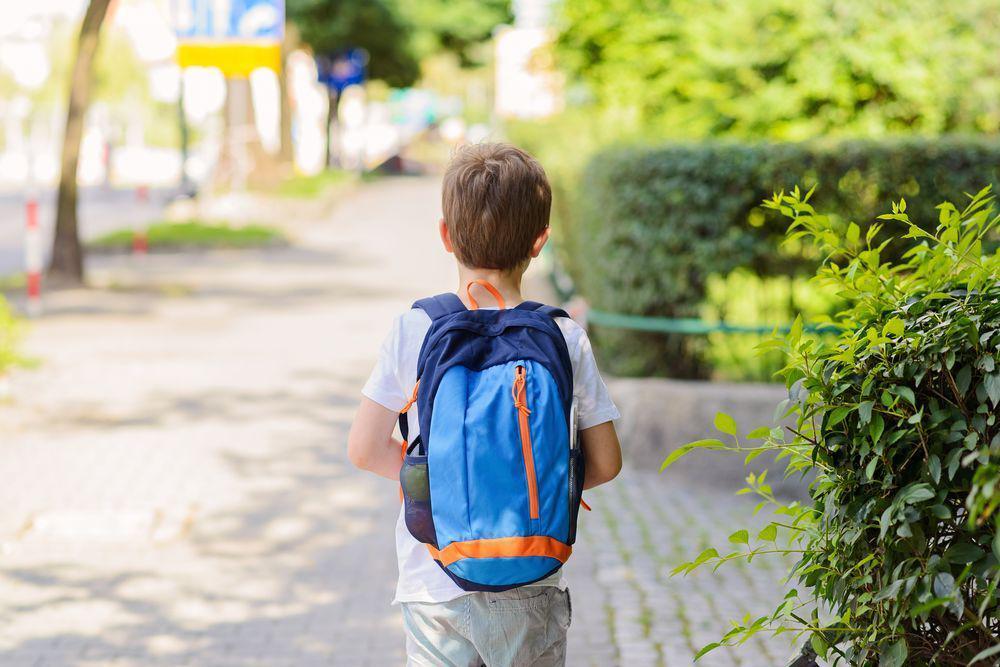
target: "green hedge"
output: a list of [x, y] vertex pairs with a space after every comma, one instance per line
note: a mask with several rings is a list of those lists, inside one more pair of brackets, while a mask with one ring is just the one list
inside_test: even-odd
[[[930, 226], [938, 221], [937, 204], [998, 182], [1000, 141], [973, 137], [950, 137], [934, 139], [864, 140], [836, 142], [742, 144], [723, 142], [609, 149], [593, 156], [566, 205], [570, 212], [561, 222], [563, 236], [567, 236], [562, 255], [578, 287], [593, 308], [609, 312], [696, 318], [705, 299], [707, 283], [711, 275], [724, 275], [738, 267], [749, 267], [763, 276], [812, 271], [819, 258], [795, 242], [780, 244], [782, 227], [774, 214], [759, 205], [775, 191], [801, 184], [817, 187], [812, 203], [844, 221], [855, 220], [863, 230], [881, 211], [882, 202], [906, 198], [911, 219]], [[707, 377], [713, 372], [705, 357], [706, 341], [701, 337], [663, 335], [595, 327], [594, 342], [605, 366], [615, 374]], [[902, 250], [901, 241], [893, 240], [888, 252]]]

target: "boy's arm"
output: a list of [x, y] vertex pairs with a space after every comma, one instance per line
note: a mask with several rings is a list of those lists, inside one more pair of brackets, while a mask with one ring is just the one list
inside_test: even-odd
[[609, 421], [580, 431], [580, 435], [585, 463], [584, 490], [609, 482], [617, 476], [622, 466], [622, 455], [619, 441], [613, 422]]
[[355, 466], [393, 480], [398, 480], [401, 466], [401, 442], [392, 437], [398, 417], [397, 413], [366, 397], [362, 397], [359, 408], [348, 437], [348, 457]]

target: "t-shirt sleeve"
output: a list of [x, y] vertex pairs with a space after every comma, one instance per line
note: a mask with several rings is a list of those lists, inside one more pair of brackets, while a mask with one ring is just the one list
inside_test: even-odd
[[401, 410], [407, 401], [407, 395], [402, 382], [399, 368], [401, 337], [401, 318], [397, 318], [391, 330], [382, 343], [375, 366], [372, 371], [362, 390], [364, 396], [390, 410], [395, 411]]
[[575, 346], [575, 361], [574, 394], [577, 404], [577, 412], [578, 428], [582, 430], [620, 418], [620, 413], [611, 398], [599, 371], [588, 336], [582, 328], [578, 332], [579, 337]]

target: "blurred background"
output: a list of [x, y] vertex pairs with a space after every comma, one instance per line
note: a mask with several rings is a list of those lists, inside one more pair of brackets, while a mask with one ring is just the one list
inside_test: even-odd
[[[718, 409], [750, 428], [774, 422], [774, 407], [788, 395], [773, 377], [785, 362], [780, 350], [758, 345], [802, 315], [820, 327], [839, 299], [808, 280], [820, 259], [810, 247], [784, 239], [785, 225], [760, 203], [776, 191], [815, 187], [815, 206], [857, 234], [904, 196], [914, 221], [935, 224], [937, 204], [996, 183], [1000, 166], [1000, 3], [996, 0], [753, 0], [34, 0], [0, 5], [0, 480], [0, 665], [402, 664], [401, 627], [392, 600], [395, 489], [348, 469], [343, 442], [363, 382], [392, 318], [417, 298], [452, 288], [454, 269], [436, 241], [441, 171], [456, 145], [487, 140], [509, 140], [539, 157], [553, 184], [553, 242], [527, 276], [526, 296], [566, 304], [587, 327], [619, 408], [627, 467], [621, 479], [595, 493], [568, 576], [575, 596], [570, 665], [683, 665], [743, 614], [767, 612], [785, 592], [780, 560], [712, 575], [670, 576], [672, 568], [750, 521], [752, 506], [733, 496], [746, 474], [742, 461], [686, 461], [662, 477], [655, 472], [668, 452], [707, 433]], [[712, 652], [699, 665], [781, 665], [798, 650], [789, 638], [760, 636], [742, 647]], [[774, 481], [779, 494], [802, 496], [803, 484]]]

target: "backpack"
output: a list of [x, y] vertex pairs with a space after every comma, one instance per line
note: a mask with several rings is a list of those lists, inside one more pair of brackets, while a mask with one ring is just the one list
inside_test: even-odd
[[[571, 554], [582, 497], [584, 459], [574, 432], [572, 368], [566, 342], [554, 318], [569, 317], [563, 310], [529, 301], [507, 310], [500, 293], [486, 281], [474, 281], [497, 298], [500, 310], [481, 310], [469, 291], [470, 310], [451, 292], [415, 302], [432, 320], [418, 356], [417, 381], [412, 397], [400, 413], [399, 422], [403, 443], [403, 460], [400, 477], [406, 527], [416, 540], [425, 543], [433, 559], [458, 586], [467, 591], [502, 591], [542, 580], [559, 569]], [[407, 410], [417, 404], [420, 434], [409, 443]]]

